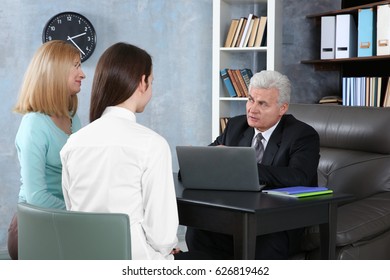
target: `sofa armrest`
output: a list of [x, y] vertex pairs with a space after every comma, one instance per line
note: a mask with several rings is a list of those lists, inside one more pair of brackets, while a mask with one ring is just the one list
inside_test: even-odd
[[355, 243], [356, 242], [371, 239], [386, 231], [390, 228], [390, 192], [384, 192], [372, 196], [343, 205], [338, 208], [337, 232], [336, 243], [337, 246], [342, 246]]
[[[384, 232], [389, 230], [390, 226], [390, 192], [383, 192], [372, 196], [343, 205], [338, 208], [337, 221], [336, 246], [340, 247], [358, 242], [372, 239]], [[301, 246], [303, 250], [308, 251], [318, 248], [320, 243], [319, 230], [318, 226], [313, 226], [308, 228], [307, 227]]]

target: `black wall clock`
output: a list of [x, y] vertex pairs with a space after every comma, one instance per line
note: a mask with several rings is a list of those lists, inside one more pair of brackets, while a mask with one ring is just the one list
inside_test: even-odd
[[56, 15], [51, 18], [46, 24], [43, 30], [42, 37], [43, 43], [52, 40], [63, 40], [68, 42], [72, 44], [77, 48], [78, 48], [81, 54], [81, 60], [82, 62], [86, 60], [91, 56], [95, 49], [96, 45], [96, 33], [94, 27], [88, 19], [82, 15], [74, 12], [64, 12]]

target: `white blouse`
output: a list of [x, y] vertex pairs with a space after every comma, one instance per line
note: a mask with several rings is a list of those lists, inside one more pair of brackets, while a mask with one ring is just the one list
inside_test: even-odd
[[169, 146], [165, 139], [155, 132], [137, 123], [135, 114], [126, 109], [118, 107], [108, 107], [101, 117], [70, 136], [60, 154], [63, 167], [62, 180], [62, 186], [67, 209], [76, 211], [125, 213], [129, 215], [131, 227], [132, 259], [174, 259], [170, 253], [177, 243], [178, 215], [172, 171], [172, 160]]

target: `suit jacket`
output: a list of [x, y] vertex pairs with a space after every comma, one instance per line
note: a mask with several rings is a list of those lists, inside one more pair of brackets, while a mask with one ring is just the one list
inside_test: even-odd
[[[258, 164], [259, 179], [261, 184], [265, 184], [269, 187], [277, 187], [303, 185], [304, 186], [317, 186], [317, 171], [319, 160], [319, 136], [314, 128], [290, 115], [283, 115], [279, 123], [272, 134], [266, 147], [261, 164]], [[254, 136], [254, 128], [248, 126], [246, 115], [241, 115], [230, 119], [224, 132], [210, 145], [214, 146], [218, 145], [233, 146], [251, 146], [252, 140]]]

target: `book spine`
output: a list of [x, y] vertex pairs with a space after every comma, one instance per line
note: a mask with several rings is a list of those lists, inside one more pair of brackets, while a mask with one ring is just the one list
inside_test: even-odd
[[254, 47], [254, 45], [257, 33], [259, 23], [260, 19], [259, 17], [255, 16], [254, 16], [252, 29], [248, 43], [248, 47]]
[[250, 79], [252, 77], [252, 73], [250, 69], [244, 68], [246, 69], [241, 69], [241, 74], [243, 78], [248, 89], [249, 89]]
[[239, 83], [236, 78], [234, 74], [234, 71], [231, 69], [227, 69], [227, 72], [233, 85], [233, 86], [238, 97], [243, 97], [242, 93], [239, 86]]
[[247, 42], [246, 38], [247, 40], [248, 33], [251, 25], [253, 14], [249, 14], [245, 25], [244, 28], [244, 29], [239, 45], [239, 47], [243, 47], [247, 46], [244, 44]]
[[241, 40], [243, 36], [244, 30], [247, 22], [247, 18], [245, 17], [243, 17], [243, 21], [238, 37], [237, 41], [235, 45], [235, 47], [239, 47], [241, 42]]
[[232, 19], [231, 23], [226, 39], [224, 46], [225, 47], [231, 47], [232, 45], [233, 40], [239, 21], [239, 19]]
[[222, 69], [221, 71], [220, 69], [220, 74], [223, 81], [228, 92], [231, 97], [236, 97], [237, 95], [232, 83], [229, 76], [227, 72], [227, 69]]
[[242, 90], [245, 97], [248, 97], [249, 96], [248, 92], [248, 88], [241, 73], [240, 69], [236, 69], [238, 70], [235, 70], [236, 77], [237, 77], [240, 84]]

